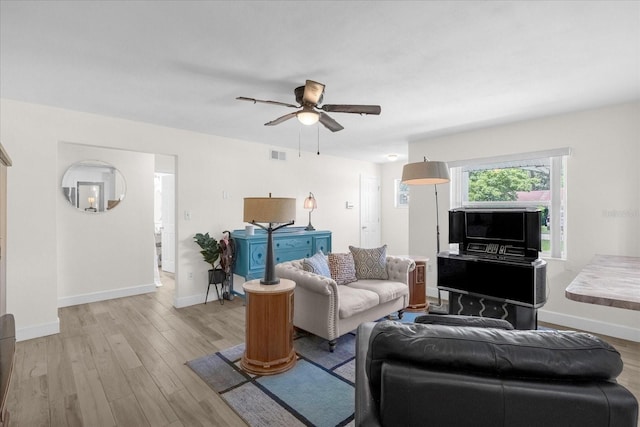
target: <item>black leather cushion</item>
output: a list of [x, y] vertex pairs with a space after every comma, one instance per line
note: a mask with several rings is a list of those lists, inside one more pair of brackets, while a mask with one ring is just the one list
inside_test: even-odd
[[521, 427], [543, 426], [572, 427], [597, 426], [636, 427], [636, 413], [633, 395], [614, 383], [599, 381], [560, 381], [524, 380], [517, 378], [503, 378], [419, 369], [410, 364], [390, 361], [382, 365], [382, 387], [384, 393], [379, 406], [379, 414], [382, 425], [407, 427], [428, 425], [454, 427], [493, 427], [498, 426]]
[[422, 368], [452, 371], [475, 372], [486, 376], [535, 378], [556, 380], [565, 379], [612, 379], [618, 376], [622, 369], [622, 363], [619, 353], [607, 343], [590, 334], [571, 331], [530, 331], [420, 324], [404, 324], [393, 321], [383, 321], [374, 326], [370, 339], [366, 367], [373, 399], [379, 404], [381, 379], [381, 367], [384, 362], [395, 361], [410, 363]]
[[440, 315], [428, 314], [426, 315], [418, 316], [414, 321], [415, 323], [428, 324], [434, 324], [454, 326], [465, 326], [478, 327], [495, 328], [507, 330], [514, 330], [513, 325], [506, 320], [474, 316], [456, 315]]

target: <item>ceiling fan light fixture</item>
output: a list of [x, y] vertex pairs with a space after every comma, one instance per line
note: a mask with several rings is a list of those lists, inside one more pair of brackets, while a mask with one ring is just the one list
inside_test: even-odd
[[296, 114], [296, 116], [300, 123], [304, 124], [305, 125], [312, 125], [318, 122], [320, 117], [319, 113], [316, 112], [311, 110], [305, 109]]

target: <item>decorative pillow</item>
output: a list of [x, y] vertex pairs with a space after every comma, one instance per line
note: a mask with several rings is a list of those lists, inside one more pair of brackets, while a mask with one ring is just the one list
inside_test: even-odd
[[339, 285], [344, 285], [356, 281], [357, 279], [355, 272], [355, 266], [353, 257], [351, 253], [328, 253], [328, 261], [331, 277]]
[[354, 259], [356, 275], [357, 279], [388, 279], [388, 275], [386, 267], [386, 249], [387, 245], [383, 245], [382, 247], [370, 249], [366, 249], [349, 246], [349, 249]]
[[305, 258], [303, 261], [303, 270], [310, 272], [326, 277], [331, 277], [331, 275], [327, 259], [323, 252], [319, 250], [316, 254], [309, 258]]

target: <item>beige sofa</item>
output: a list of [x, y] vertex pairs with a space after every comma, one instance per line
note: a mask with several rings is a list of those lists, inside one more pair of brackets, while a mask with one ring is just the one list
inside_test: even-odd
[[355, 329], [363, 322], [378, 320], [395, 312], [401, 319], [403, 310], [409, 305], [409, 274], [416, 267], [412, 259], [390, 256], [386, 257], [387, 280], [373, 279], [358, 280], [349, 284], [339, 285], [333, 279], [303, 270], [303, 259], [277, 264], [275, 268], [277, 277], [293, 280], [296, 284], [294, 299], [294, 326], [328, 340], [330, 352], [335, 349], [337, 338]]

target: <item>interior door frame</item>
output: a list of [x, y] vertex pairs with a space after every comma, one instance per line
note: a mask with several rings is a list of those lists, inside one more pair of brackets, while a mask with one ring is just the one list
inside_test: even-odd
[[[381, 238], [381, 231], [380, 227], [381, 211], [380, 178], [377, 176], [370, 176], [360, 175], [360, 246], [371, 248], [380, 246]], [[374, 227], [373, 233], [370, 232], [372, 227]]]
[[7, 310], [6, 297], [6, 245], [7, 223], [7, 168], [13, 165], [10, 158], [1, 143], [0, 145], [0, 315], [6, 314]]

